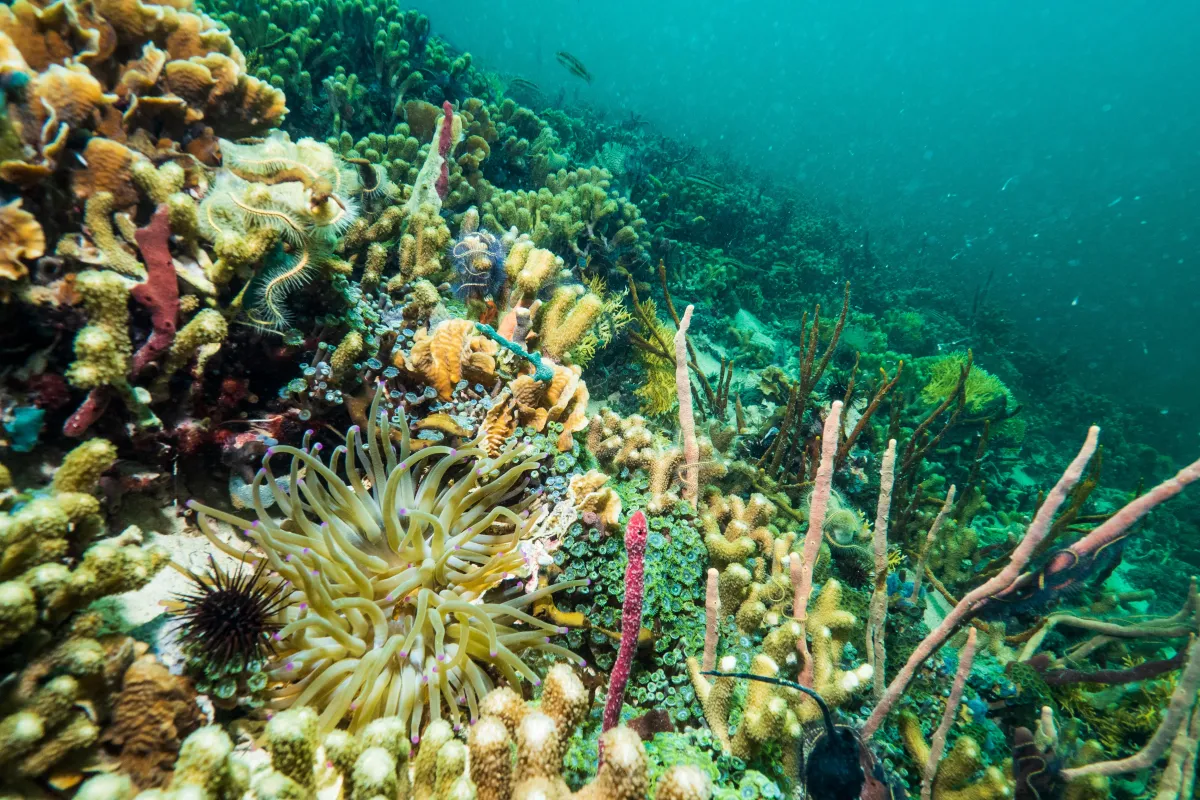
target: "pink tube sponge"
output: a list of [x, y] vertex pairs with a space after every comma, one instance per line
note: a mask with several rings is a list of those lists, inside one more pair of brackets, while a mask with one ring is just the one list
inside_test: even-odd
[[644, 561], [648, 532], [648, 524], [644, 513], [638, 509], [631, 516], [626, 528], [625, 543], [628, 561], [625, 576], [626, 591], [623, 606], [620, 644], [616, 662], [610, 674], [609, 689], [603, 717], [603, 730], [607, 731], [618, 724], [626, 687], [629, 678], [641, 628], [644, 593]]

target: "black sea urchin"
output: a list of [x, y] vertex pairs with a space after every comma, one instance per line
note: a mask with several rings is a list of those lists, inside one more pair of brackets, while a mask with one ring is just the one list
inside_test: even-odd
[[287, 602], [281, 597], [284, 583], [264, 581], [265, 561], [260, 561], [253, 572], [239, 571], [233, 574], [222, 570], [210, 556], [208, 573], [203, 577], [189, 573], [195, 584], [191, 591], [174, 595], [178, 606], [172, 613], [179, 619], [178, 632], [190, 665], [203, 672], [202, 678], [213, 683], [213, 689], [219, 696], [230, 697], [236, 692], [235, 682], [228, 679], [257, 673], [274, 652], [271, 636], [283, 626], [275, 619]]

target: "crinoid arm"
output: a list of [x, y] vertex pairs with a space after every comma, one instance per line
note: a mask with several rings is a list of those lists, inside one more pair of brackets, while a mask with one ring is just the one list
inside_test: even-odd
[[286, 302], [289, 295], [309, 282], [324, 255], [320, 248], [314, 247], [301, 247], [298, 251], [279, 258], [276, 264], [261, 271], [253, 280], [247, 289], [246, 296], [247, 316], [252, 323], [265, 330], [282, 330], [289, 326], [291, 316]]
[[[458, 449], [437, 445], [415, 451], [403, 408], [386, 408], [383, 388], [376, 391], [365, 432], [354, 426], [325, 462], [309, 431], [300, 447], [280, 446], [269, 449], [251, 487], [258, 519], [251, 521], [193, 502], [199, 526], [216, 546], [236, 557], [260, 558], [291, 587], [275, 638], [276, 656], [268, 666], [271, 707], [310, 705], [321, 710], [320, 727], [328, 731], [347, 719], [353, 731], [382, 716], [400, 716], [408, 721], [410, 736], [419, 736], [424, 721], [446, 718], [460, 726], [465, 706], [472, 720], [497, 675], [512, 684], [540, 679], [521, 656], [535, 649], [575, 661], [580, 658], [550, 641], [563, 630], [535, 617], [524, 609], [545, 594], [585, 585], [586, 581], [563, 582], [504, 602], [490, 602], [487, 595], [521, 564], [517, 543], [534, 526], [542, 500], [534, 485], [544, 455], [514, 437], [496, 456], [488, 456], [481, 438]], [[251, 543], [244, 550], [216, 535], [213, 519], [230, 524]], [[279, 516], [272, 516], [261, 502], [264, 490], [272, 493]], [[287, 463], [286, 480], [271, 469], [280, 457]]]

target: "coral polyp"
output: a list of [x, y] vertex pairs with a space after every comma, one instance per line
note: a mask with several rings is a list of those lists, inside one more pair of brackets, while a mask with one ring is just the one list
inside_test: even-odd
[[[489, 592], [522, 566], [517, 542], [537, 524], [543, 493], [536, 487], [543, 452], [513, 437], [495, 457], [489, 456], [480, 437], [459, 449], [438, 445], [416, 449], [403, 411], [383, 408], [383, 388], [376, 391], [365, 433], [353, 426], [326, 463], [308, 434], [300, 448], [280, 446], [269, 450], [251, 488], [258, 519], [250, 521], [192, 502], [200, 527], [216, 546], [238, 558], [264, 558], [270, 570], [287, 585], [275, 640], [277, 656], [267, 667], [271, 708], [311, 705], [321, 710], [320, 728], [330, 731], [347, 717], [352, 731], [386, 715], [406, 719], [411, 737], [419, 737], [423, 721], [444, 719], [460, 725], [463, 707], [476, 719], [479, 700], [494, 688], [493, 672], [515, 686], [522, 677], [537, 684], [540, 680], [521, 655], [536, 650], [579, 661], [578, 657], [549, 640], [562, 630], [522, 610], [548, 593], [584, 585], [586, 581], [564, 582], [505, 600], [489, 598]], [[243, 533], [255, 546], [243, 550], [221, 539], [211, 520], [222, 520]], [[281, 482], [270, 466], [275, 457], [289, 458], [288, 476]], [[283, 517], [272, 517], [262, 503], [268, 490]]]

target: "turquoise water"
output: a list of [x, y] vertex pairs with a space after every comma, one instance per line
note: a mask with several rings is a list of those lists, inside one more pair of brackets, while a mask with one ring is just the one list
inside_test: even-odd
[[[1188, 2], [849, 2], [669, 2], [540, 2], [418, 3], [441, 32], [491, 66], [530, 78], [547, 90], [600, 107], [615, 117], [634, 112], [662, 130], [748, 165], [754, 173], [819, 199], [896, 250], [885, 269], [925, 265], [967, 304], [991, 274], [989, 302], [1089, 386], [1171, 419], [1154, 430], [1183, 454], [1197, 444], [1195, 371], [1197, 280], [1197, 119], [1191, 79], [1199, 66], [1194, 41], [1200, 9]], [[595, 75], [590, 87], [574, 79], [553, 60], [557, 49], [576, 54]]]

